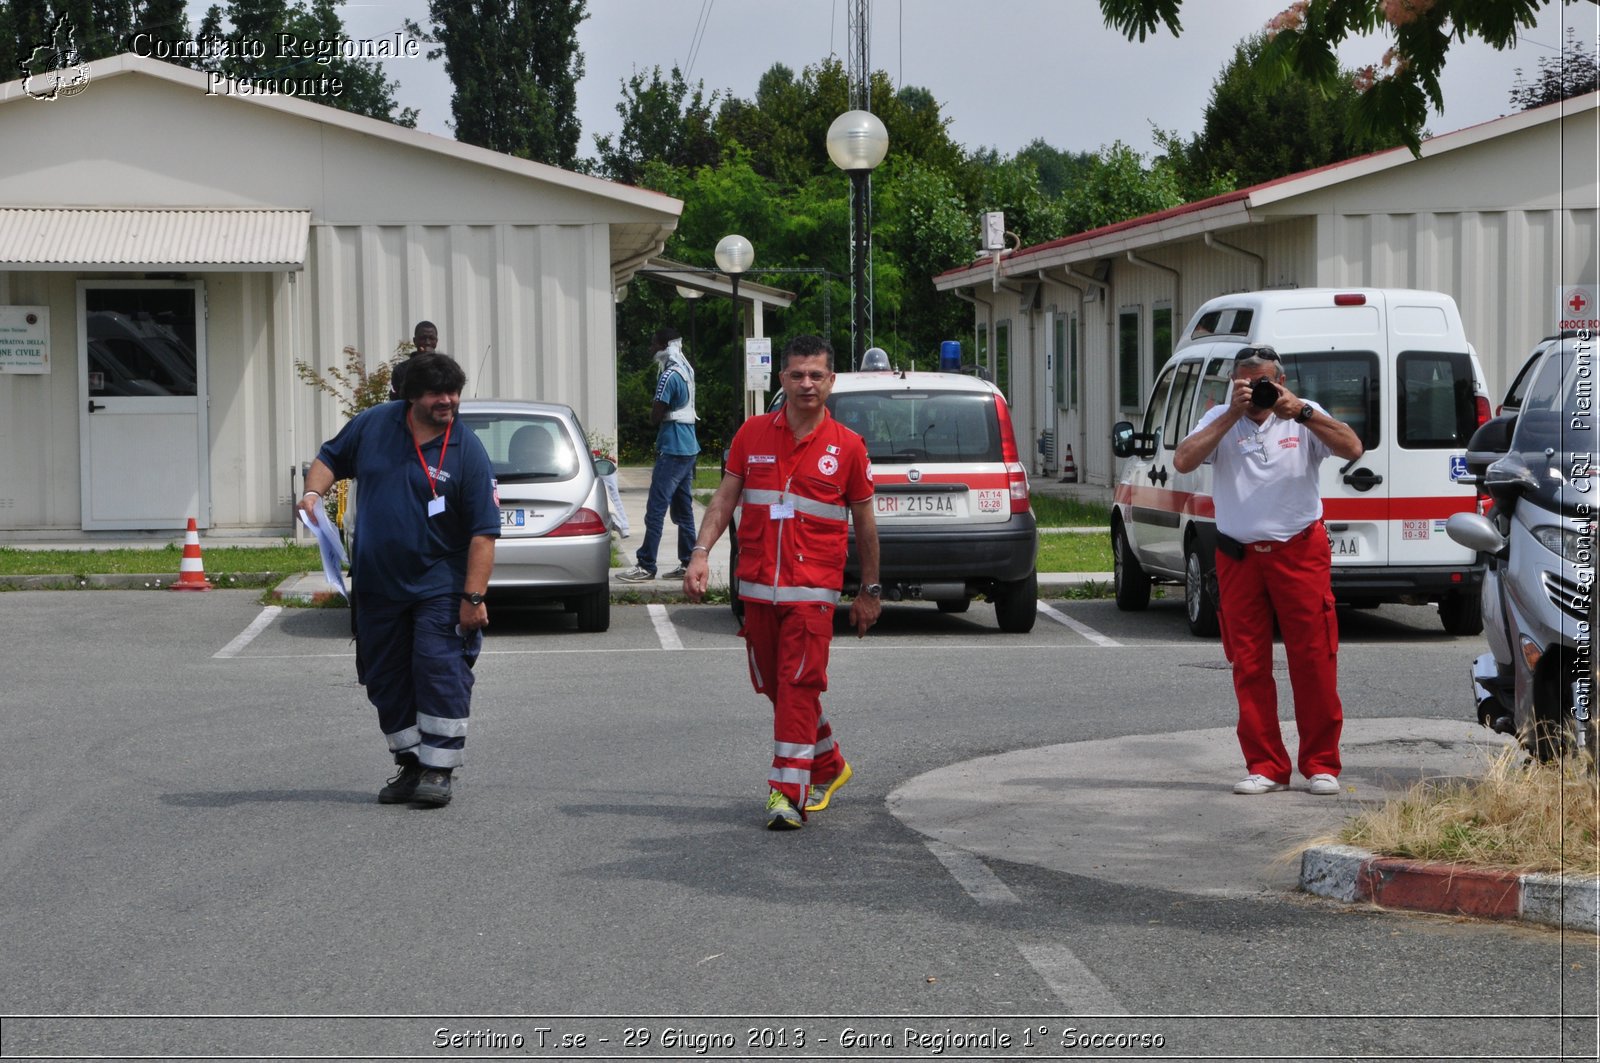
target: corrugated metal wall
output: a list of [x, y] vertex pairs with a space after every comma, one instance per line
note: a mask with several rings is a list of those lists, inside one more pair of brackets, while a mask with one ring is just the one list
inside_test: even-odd
[[[574, 406], [590, 432], [614, 437], [616, 413], [614, 319], [608, 227], [603, 224], [566, 225], [316, 226], [303, 273], [196, 273], [205, 289], [211, 485], [209, 526], [213, 531], [289, 529], [299, 467], [344, 423], [337, 404], [297, 378], [293, 362], [301, 358], [322, 372], [343, 364], [343, 347], [354, 346], [370, 360], [389, 358], [423, 317], [439, 325], [442, 350], [459, 358], [469, 377], [468, 394], [562, 401]], [[0, 374], [0, 446], [29, 460], [0, 463], [0, 531], [76, 531], [81, 524], [76, 296], [77, 280], [97, 277], [127, 279], [128, 273], [0, 273], [0, 303], [50, 307], [52, 372], [42, 375]]]
[[1440, 290], [1456, 298], [1469, 341], [1478, 349], [1492, 396], [1497, 399], [1536, 341], [1549, 333], [1561, 285], [1594, 282], [1600, 231], [1595, 208], [1395, 214], [1329, 215], [1318, 220], [1323, 253], [1314, 285], [1404, 287]]

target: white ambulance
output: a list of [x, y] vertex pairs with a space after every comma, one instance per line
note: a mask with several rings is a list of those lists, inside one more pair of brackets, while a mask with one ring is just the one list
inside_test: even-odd
[[1446, 631], [1474, 635], [1483, 629], [1478, 597], [1483, 573], [1473, 552], [1452, 542], [1444, 532], [1447, 517], [1477, 506], [1476, 490], [1464, 483], [1466, 442], [1491, 413], [1482, 371], [1452, 298], [1439, 292], [1353, 288], [1275, 290], [1234, 294], [1207, 301], [1191, 319], [1153, 388], [1140, 425], [1122, 421], [1113, 428], [1113, 451], [1126, 461], [1119, 478], [1111, 525], [1117, 605], [1127, 611], [1147, 606], [1153, 581], [1183, 584], [1190, 631], [1205, 636], [1216, 634], [1215, 523], [1209, 463], [1185, 475], [1172, 467], [1175, 448], [1211, 406], [1226, 401], [1233, 354], [1242, 346], [1268, 344], [1279, 352], [1291, 392], [1315, 401], [1356, 431], [1367, 449], [1361, 458], [1348, 462], [1331, 457], [1322, 463], [1321, 490], [1333, 557], [1332, 585], [1337, 599], [1353, 605], [1436, 602]]

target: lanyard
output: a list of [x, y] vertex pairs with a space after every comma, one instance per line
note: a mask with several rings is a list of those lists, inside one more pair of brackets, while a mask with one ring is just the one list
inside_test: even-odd
[[[808, 454], [811, 446], [821, 432], [823, 425], [826, 421], [825, 416], [804, 440], [795, 444], [788, 455], [791, 463], [788, 467], [792, 470], [799, 467], [803, 458]], [[787, 471], [781, 454], [777, 460], [779, 477], [783, 492], [787, 493], [794, 475], [793, 471]], [[792, 440], [793, 436], [785, 411], [783, 432]]]
[[[416, 442], [413, 428], [413, 440], [418, 458], [428, 482], [432, 496], [438, 498], [435, 486], [437, 470], [430, 468], [423, 457], [420, 444]], [[451, 430], [453, 423], [453, 418], [451, 423], [447, 425], [443, 435], [438, 468], [442, 469], [443, 462], [447, 449]], [[410, 409], [407, 413], [408, 428], [412, 427]]]

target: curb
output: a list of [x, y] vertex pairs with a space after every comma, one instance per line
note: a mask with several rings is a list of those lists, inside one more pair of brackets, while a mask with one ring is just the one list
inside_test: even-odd
[[1472, 868], [1461, 865], [1386, 857], [1353, 846], [1315, 846], [1302, 853], [1300, 888], [1312, 894], [1348, 903], [1369, 903], [1388, 908], [1501, 920], [1514, 920], [1600, 934], [1600, 877], [1528, 873]]
[[[167, 590], [178, 580], [178, 576], [170, 572], [158, 574], [85, 574], [21, 575], [0, 577], [0, 591], [37, 590], [137, 589]], [[260, 581], [283, 575], [275, 572], [238, 572], [218, 575], [206, 574], [214, 589], [230, 589], [227, 583], [219, 582], [233, 577], [241, 577], [251, 581]], [[299, 578], [298, 574], [290, 574], [289, 582]], [[258, 583], [252, 583], [250, 587], [240, 589], [257, 589]]]

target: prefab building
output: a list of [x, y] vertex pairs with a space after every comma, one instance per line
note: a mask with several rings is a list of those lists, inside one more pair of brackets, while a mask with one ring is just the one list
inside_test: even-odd
[[214, 532], [270, 535], [290, 530], [301, 466], [345, 419], [336, 401], [299, 379], [297, 361], [327, 375], [355, 347], [369, 364], [392, 357], [422, 318], [438, 324], [441, 349], [463, 363], [469, 394], [569, 402], [592, 433], [614, 438], [616, 417], [615, 294], [674, 230], [683, 204], [669, 197], [534, 163], [290, 97], [218, 93], [204, 74], [130, 54], [90, 63], [74, 94], [31, 94], [21, 80], [0, 89], [0, 296], [0, 526], [0, 542], [182, 528], [190, 516]]
[[1537, 340], [1562, 328], [1600, 323], [1594, 304], [1600, 275], [1597, 158], [1600, 94], [1591, 94], [1428, 139], [1417, 158], [1404, 148], [1377, 153], [1080, 234], [977, 260], [936, 277], [936, 287], [970, 300], [976, 313], [969, 344], [1012, 400], [1020, 444], [1032, 450], [1035, 475], [1057, 475], [1071, 454], [1080, 482], [1107, 487], [1116, 481], [1109, 434], [1114, 421], [1136, 417], [1189, 317], [1207, 298], [1259, 288], [1365, 286], [1440, 290], [1456, 299], [1495, 400]]

